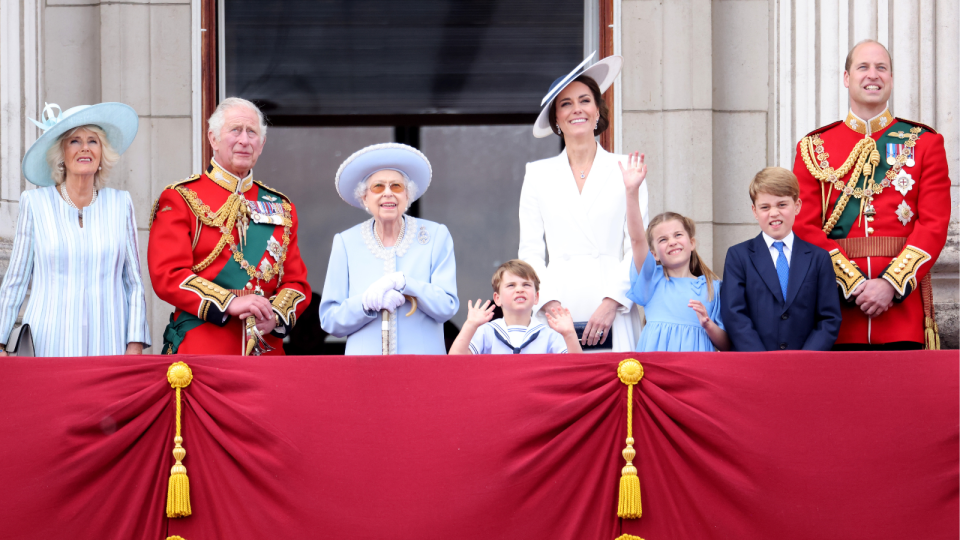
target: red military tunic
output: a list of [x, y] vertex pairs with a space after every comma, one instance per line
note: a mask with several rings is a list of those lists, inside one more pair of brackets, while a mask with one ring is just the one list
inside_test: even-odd
[[[176, 308], [164, 333], [163, 354], [242, 354], [244, 321], [226, 314], [228, 305], [240, 295], [250, 294], [259, 289], [271, 302], [278, 321], [277, 329], [264, 340], [276, 350], [266, 354], [283, 354], [282, 338], [309, 303], [310, 292], [306, 268], [300, 256], [297, 240], [298, 221], [295, 208], [285, 196], [252, 179], [252, 174], [241, 180], [212, 162], [206, 172], [167, 187], [161, 194], [154, 207], [149, 237], [148, 264], [153, 286], [158, 296]], [[250, 226], [238, 227], [246, 213]]]
[[[794, 172], [798, 178], [803, 208], [795, 223], [794, 230], [799, 237], [830, 252], [841, 293], [849, 301], [842, 305], [842, 322], [837, 343], [883, 344], [902, 341], [925, 342], [928, 348], [938, 348], [929, 282], [923, 280], [935, 263], [945, 243], [951, 208], [950, 185], [943, 137], [927, 126], [893, 117], [886, 112], [867, 122], [850, 113], [846, 119], [813, 131], [798, 144]], [[888, 311], [869, 319], [855, 303], [851, 293], [866, 279], [885, 278], [896, 290], [893, 305]], [[873, 176], [862, 174], [872, 168], [876, 169]]]

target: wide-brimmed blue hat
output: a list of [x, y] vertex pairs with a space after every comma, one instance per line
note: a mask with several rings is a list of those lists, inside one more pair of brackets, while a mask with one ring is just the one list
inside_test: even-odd
[[597, 53], [593, 51], [584, 61], [568, 74], [555, 80], [551, 85], [548, 92], [541, 102], [542, 110], [533, 127], [533, 135], [538, 138], [543, 138], [555, 133], [549, 124], [549, 110], [558, 94], [579, 76], [585, 75], [597, 82], [601, 93], [605, 92], [613, 83], [620, 72], [624, 59], [618, 55], [609, 56], [588, 67], [584, 68]]
[[418, 193], [409, 202], [411, 204], [425, 193], [430, 184], [432, 176], [432, 168], [429, 161], [423, 153], [413, 147], [399, 143], [381, 143], [366, 147], [354, 153], [343, 162], [336, 173], [335, 184], [338, 193], [344, 201], [358, 208], [363, 208], [362, 203], [355, 198], [355, 191], [358, 184], [365, 181], [373, 174], [382, 170], [395, 170], [400, 172], [416, 184]]
[[[56, 185], [46, 157], [48, 149], [55, 144], [61, 135], [75, 128], [88, 125], [98, 126], [105, 132], [110, 145], [119, 154], [123, 154], [133, 141], [138, 130], [138, 116], [134, 109], [124, 103], [109, 102], [93, 105], [80, 105], [61, 112], [61, 108], [55, 104], [45, 104], [41, 117], [42, 122], [30, 119], [35, 124], [44, 132], [27, 151], [22, 162], [22, 171], [27, 180], [38, 186]], [[55, 115], [54, 108], [60, 113]]]

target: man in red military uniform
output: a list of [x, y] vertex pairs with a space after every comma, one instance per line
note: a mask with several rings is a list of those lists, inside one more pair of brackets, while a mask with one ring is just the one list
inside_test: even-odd
[[928, 274], [945, 244], [951, 208], [950, 184], [943, 137], [925, 125], [891, 116], [886, 106], [893, 87], [892, 61], [885, 47], [876, 41], [866, 40], [854, 46], [847, 58], [843, 82], [849, 91], [851, 109], [846, 119], [815, 130], [799, 142], [794, 170], [799, 180], [804, 207], [793, 228], [800, 238], [826, 249], [831, 255], [840, 292], [847, 301], [842, 307], [842, 323], [835, 349], [905, 349], [940, 348], [933, 312], [932, 294]]
[[291, 202], [282, 194], [253, 179], [252, 170], [264, 146], [266, 127], [262, 114], [253, 103], [236, 97], [222, 101], [210, 119], [208, 137], [215, 154], [206, 172], [166, 187], [158, 199], [153, 210], [148, 252], [149, 269], [154, 289], [160, 298], [176, 307], [164, 334], [163, 354], [283, 354], [282, 337], [287, 334], [308, 304], [311, 293], [297, 243], [298, 216]]

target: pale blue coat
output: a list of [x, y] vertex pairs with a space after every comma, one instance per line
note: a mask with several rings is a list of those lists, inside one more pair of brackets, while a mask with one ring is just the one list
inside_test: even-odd
[[362, 305], [362, 295], [372, 283], [386, 274], [396, 271], [403, 272], [406, 284], [402, 294], [417, 297], [418, 310], [407, 317], [411, 304], [408, 300], [389, 317], [391, 354], [446, 354], [442, 325], [459, 310], [456, 282], [456, 268], [453, 242], [445, 225], [404, 215], [405, 223], [404, 237], [396, 247], [380, 248], [373, 234], [374, 219], [370, 219], [339, 234], [335, 235], [319, 309], [322, 329], [337, 337], [348, 336], [345, 354], [350, 355], [382, 355], [381, 315], [377, 312], [365, 311]]

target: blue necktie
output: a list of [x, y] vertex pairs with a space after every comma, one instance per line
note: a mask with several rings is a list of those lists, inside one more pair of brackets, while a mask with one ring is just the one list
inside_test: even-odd
[[780, 241], [774, 241], [773, 246], [778, 250], [779, 254], [776, 260], [776, 268], [784, 301], [786, 301], [789, 276], [789, 265], [783, 250], [784, 248], [784, 242]]

